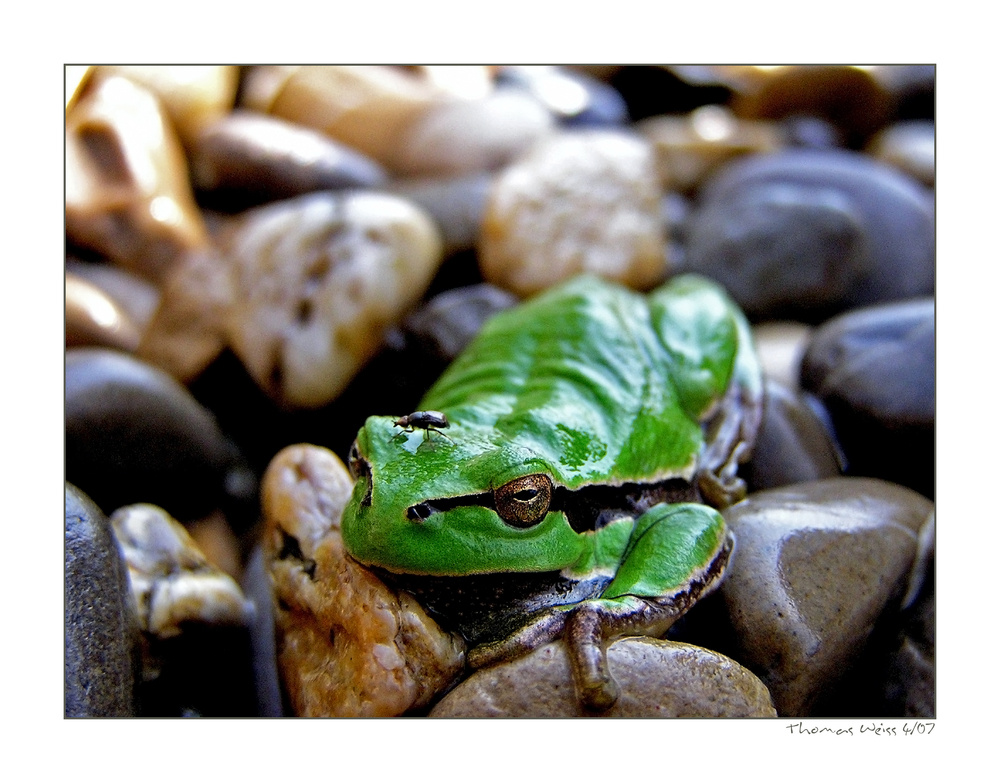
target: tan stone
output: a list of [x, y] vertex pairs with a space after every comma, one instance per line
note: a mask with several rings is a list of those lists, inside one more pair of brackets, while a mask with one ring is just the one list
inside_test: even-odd
[[139, 357], [185, 383], [192, 381], [212, 362], [225, 347], [228, 340], [226, 329], [234, 294], [232, 271], [228, 262], [215, 248], [188, 254], [168, 275], [163, 285], [160, 301], [144, 332], [137, 351]]
[[234, 294], [227, 327], [229, 343], [258, 384], [279, 403], [291, 407], [316, 407], [333, 400], [359, 370], [381, 347], [386, 330], [407, 315], [429, 285], [442, 259], [442, 241], [432, 219], [412, 203], [398, 197], [372, 192], [356, 192], [340, 195], [329, 193], [313, 194], [248, 211], [223, 246], [234, 273]]
[[660, 193], [651, 146], [643, 140], [616, 132], [591, 131], [550, 135], [498, 176], [489, 197], [478, 246], [480, 266], [485, 280], [526, 297], [574, 275], [587, 271], [640, 289], [652, 287], [667, 275], [665, 236], [660, 213]]
[[452, 682], [464, 668], [464, 644], [459, 637], [444, 633], [409, 595], [394, 593], [377, 577], [345, 554], [340, 534], [340, 517], [353, 485], [342, 462], [328, 450], [302, 444], [284, 449], [272, 460], [263, 479], [262, 502], [266, 525], [264, 542], [269, 561], [276, 603], [278, 666], [296, 716], [396, 716], [425, 705]]
[[190, 147], [201, 130], [231, 111], [235, 101], [239, 78], [239, 67], [231, 65], [103, 65], [96, 68], [98, 74], [114, 74], [126, 77], [157, 95], [169, 115], [175, 129], [184, 145]]
[[157, 286], [136, 274], [109, 263], [83, 262], [68, 256], [65, 267], [66, 272], [91, 283], [99, 288], [122, 308], [141, 331], [145, 329], [159, 303], [160, 292]]
[[[609, 668], [620, 688], [619, 700], [601, 717], [772, 717], [776, 714], [766, 687], [757, 677], [734, 661], [720, 654], [695, 646], [643, 637], [617, 640], [608, 650]], [[578, 700], [566, 649], [562, 642], [554, 642], [513, 661], [478, 671], [443, 698], [430, 712], [430, 717], [582, 717], [588, 715]]]
[[933, 120], [896, 123], [881, 130], [871, 139], [865, 151], [873, 157], [897, 168], [930, 187], [934, 187], [936, 174], [935, 159], [935, 134]]
[[459, 100], [443, 101], [424, 112], [404, 129], [389, 159], [389, 165], [400, 174], [408, 176], [451, 176], [498, 169], [509, 163], [533, 144], [554, 130], [554, 121], [550, 113], [537, 101], [527, 95], [512, 91], [497, 91], [476, 100]]
[[317, 130], [370, 156], [384, 165], [389, 165], [402, 133], [412, 122], [431, 106], [445, 98], [441, 90], [425, 80], [399, 69], [370, 65], [307, 65], [303, 66], [260, 66], [252, 68], [247, 77], [243, 105], [247, 108], [268, 113]]
[[84, 279], [67, 272], [65, 280], [66, 347], [100, 346], [120, 349], [129, 352], [134, 352], [139, 344], [139, 328], [126, 311], [100, 288]]
[[120, 508], [111, 517], [112, 525], [128, 566], [131, 586], [143, 631], [161, 639], [180, 635], [183, 624], [192, 622], [228, 625], [246, 625], [253, 609], [233, 578], [211, 564], [184, 527], [161, 508], [147, 504], [135, 504]]
[[206, 246], [209, 237], [192, 193], [183, 150], [161, 105], [151, 93], [127, 79], [114, 75], [92, 79], [86, 93], [71, 107], [66, 120], [66, 227], [69, 238], [154, 281], [161, 281], [184, 253]]
[[728, 161], [743, 155], [775, 151], [782, 146], [782, 135], [777, 126], [769, 122], [737, 119], [725, 106], [702, 106], [685, 116], [656, 116], [641, 121], [635, 126], [652, 144], [656, 154], [657, 170], [662, 187], [687, 192], [695, 191], [712, 172]]

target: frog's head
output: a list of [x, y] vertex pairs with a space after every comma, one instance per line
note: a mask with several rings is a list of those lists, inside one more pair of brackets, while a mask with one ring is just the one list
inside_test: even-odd
[[418, 428], [407, 432], [393, 416], [376, 416], [368, 419], [353, 445], [349, 464], [356, 480], [353, 496], [342, 517], [342, 534], [347, 551], [360, 562], [400, 573], [443, 575], [558, 570], [576, 561], [583, 545], [562, 512], [549, 510], [555, 486], [551, 466], [533, 450], [491, 436], [492, 428], [454, 421], [446, 432]]

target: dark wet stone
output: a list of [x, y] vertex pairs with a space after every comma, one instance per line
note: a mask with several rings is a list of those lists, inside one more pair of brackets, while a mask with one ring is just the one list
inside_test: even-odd
[[495, 314], [516, 304], [519, 300], [513, 294], [489, 284], [482, 284], [447, 291], [435, 297], [406, 320], [404, 327], [407, 339], [415, 343], [430, 356], [449, 363], [464, 349], [480, 330], [485, 322]]
[[817, 411], [815, 402], [811, 405], [804, 394], [798, 393], [768, 378], [765, 382], [765, 407], [761, 427], [750, 461], [740, 470], [750, 492], [802, 482], [835, 477], [841, 475], [841, 464], [838, 450], [821, 416]]
[[933, 299], [924, 299], [860, 309], [838, 316], [815, 331], [802, 363], [801, 387], [815, 394], [829, 411], [837, 437], [846, 457], [848, 474], [881, 478], [908, 486], [930, 497], [934, 497], [935, 319]]
[[224, 498], [227, 471], [237, 460], [234, 449], [222, 435], [211, 413], [200, 405], [185, 388], [161, 371], [123, 353], [105, 349], [83, 348], [66, 351], [66, 478], [87, 492], [101, 507], [114, 509], [137, 501], [158, 504], [180, 520], [206, 515]]
[[842, 150], [797, 150], [745, 158], [726, 167], [706, 186], [689, 226], [686, 266], [721, 281], [752, 319], [789, 318], [815, 324], [851, 307], [928, 295], [934, 290], [935, 229], [933, 203], [928, 191], [903, 173], [860, 154]]
[[932, 560], [928, 569], [928, 576], [917, 600], [904, 616], [904, 627], [895, 652], [891, 658], [887, 674], [884, 678], [885, 695], [890, 714], [913, 718], [936, 718], [936, 675], [935, 658], [936, 640], [934, 569]]
[[194, 184], [202, 193], [202, 200], [219, 209], [238, 211], [268, 202], [322, 190], [379, 187], [389, 179], [382, 166], [361, 153], [314, 130], [271, 116], [238, 110], [201, 130], [191, 154], [191, 171]]
[[71, 484], [66, 484], [65, 496], [65, 716], [70, 717], [133, 716], [136, 712], [136, 688], [139, 671], [139, 629], [125, 565], [108, 520], [91, 499]]
[[780, 716], [863, 715], [878, 714], [881, 686], [872, 686], [869, 672], [880, 670], [887, 640], [891, 640], [902, 623], [907, 596], [922, 583], [927, 561], [921, 557], [923, 535], [933, 522], [933, 503], [911, 490], [878, 479], [834, 478], [755, 493], [722, 513], [738, 542], [716, 602], [705, 609], [719, 612], [708, 626], [731, 628], [735, 639], [715, 639], [713, 647], [753, 670], [769, 688]]
[[241, 585], [245, 595], [252, 601], [255, 608], [250, 626], [250, 640], [252, 659], [253, 678], [256, 695], [257, 714], [263, 717], [282, 717], [285, 713], [283, 704], [276, 657], [274, 604], [273, 589], [263, 548], [259, 545], [253, 549], [242, 578]]

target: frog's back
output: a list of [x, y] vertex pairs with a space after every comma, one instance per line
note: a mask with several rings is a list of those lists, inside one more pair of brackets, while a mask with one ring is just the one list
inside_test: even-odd
[[648, 296], [585, 275], [494, 318], [426, 395], [421, 407], [444, 411], [454, 425], [474, 427], [500, 442], [516, 444], [543, 458], [557, 482], [573, 487], [594, 483], [619, 483], [693, 477], [702, 440], [701, 421], [728, 385], [734, 364], [737, 326], [727, 297], [712, 283], [688, 276], [674, 279]]

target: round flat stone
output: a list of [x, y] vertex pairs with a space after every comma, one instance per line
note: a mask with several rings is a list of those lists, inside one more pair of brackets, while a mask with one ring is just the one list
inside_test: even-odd
[[[608, 666], [620, 689], [618, 700], [602, 717], [775, 717], [768, 690], [755, 675], [731, 659], [700, 647], [642, 637], [621, 639], [608, 648]], [[477, 671], [455, 688], [431, 710], [430, 717], [582, 717], [588, 715], [578, 700], [566, 648], [561, 642], [553, 642], [513, 661]]]

